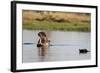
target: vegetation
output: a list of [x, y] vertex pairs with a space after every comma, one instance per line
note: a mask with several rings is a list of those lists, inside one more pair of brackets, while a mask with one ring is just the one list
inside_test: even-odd
[[90, 21], [91, 17], [90, 19], [90, 14], [86, 13], [73, 13], [69, 12], [71, 13], [66, 12], [68, 13], [62, 12], [49, 12], [45, 11], [47, 12], [41, 11], [32, 11], [24, 10], [23, 13], [23, 29], [34, 30], [56, 30], [71, 31], [88, 31], [88, 33], [91, 29]]

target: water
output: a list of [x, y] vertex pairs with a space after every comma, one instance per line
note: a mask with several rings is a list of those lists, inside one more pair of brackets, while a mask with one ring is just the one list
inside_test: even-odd
[[37, 33], [41, 31], [25, 30], [23, 30], [23, 50], [22, 57], [23, 63], [39, 62], [44, 62], [59, 61], [63, 61], [78, 60], [84, 60], [91, 59], [91, 52], [89, 52], [82, 54], [79, 53], [79, 49], [86, 49], [90, 51], [91, 51], [90, 42], [91, 42], [90, 39], [90, 32], [74, 32], [58, 31], [45, 31], [48, 37], [51, 41], [50, 44], [54, 45], [47, 48], [49, 49], [40, 49], [36, 47], [36, 44], [39, 38], [37, 34], [39, 34]]

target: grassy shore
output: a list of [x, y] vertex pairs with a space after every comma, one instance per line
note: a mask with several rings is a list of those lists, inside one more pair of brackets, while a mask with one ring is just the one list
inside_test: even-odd
[[56, 22], [42, 21], [34, 21], [33, 23], [23, 24], [23, 29], [34, 30], [52, 30], [56, 31], [54, 30], [68, 31], [79, 31], [90, 32], [91, 28], [89, 27], [91, 27], [89, 23], [74, 23], [60, 22]]
[[66, 12], [58, 12], [54, 11], [56, 12], [50, 11], [37, 11], [27, 10], [23, 10], [22, 14], [23, 28], [23, 29], [34, 30], [49, 30], [53, 31], [57, 30], [64, 31], [81, 31], [90, 32], [91, 30], [91, 15], [88, 13], [82, 13]]

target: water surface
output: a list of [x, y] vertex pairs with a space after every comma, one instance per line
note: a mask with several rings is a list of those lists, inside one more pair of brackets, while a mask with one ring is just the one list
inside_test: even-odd
[[65, 31], [45, 31], [48, 37], [51, 41], [50, 44], [54, 45], [52, 46], [51, 46], [47, 49], [43, 50], [36, 47], [36, 44], [39, 38], [37, 34], [39, 34], [37, 33], [41, 31], [27, 30], [23, 30], [23, 43], [30, 43], [28, 44], [23, 44], [23, 50], [22, 57], [23, 63], [39, 62], [57, 61], [63, 61], [78, 60], [86, 60], [91, 59], [91, 55], [89, 54], [92, 52], [84, 53], [86, 54], [81, 54], [79, 53], [79, 49], [86, 49], [90, 51], [91, 51], [90, 42], [91, 42], [90, 39], [90, 32], [71, 32], [67, 31], [69, 32]]

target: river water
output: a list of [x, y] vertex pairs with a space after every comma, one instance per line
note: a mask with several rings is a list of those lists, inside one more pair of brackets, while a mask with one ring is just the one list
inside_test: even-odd
[[45, 62], [58, 61], [65, 61], [80, 60], [86, 60], [91, 59], [91, 52], [83, 53], [79, 53], [79, 49], [86, 49], [90, 51], [91, 51], [91, 43], [90, 43], [91, 41], [90, 38], [91, 40], [90, 36], [91, 38], [90, 34], [91, 36], [90, 32], [80, 32], [64, 31], [45, 31], [47, 35], [51, 42], [49, 43], [53, 45], [51, 47], [50, 45], [47, 49], [43, 50], [36, 47], [37, 42], [39, 38], [37, 34], [39, 34], [37, 33], [41, 31], [40, 30], [36, 31], [38, 30], [34, 31], [36, 30], [23, 30], [23, 42], [22, 55], [22, 59], [23, 63], [41, 62]]

